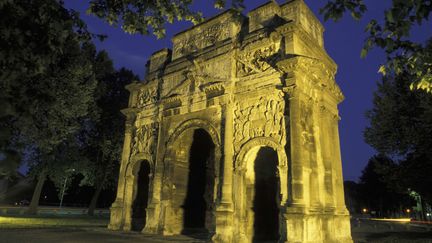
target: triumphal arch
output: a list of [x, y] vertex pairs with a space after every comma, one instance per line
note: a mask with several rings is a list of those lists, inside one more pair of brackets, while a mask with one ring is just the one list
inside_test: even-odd
[[205, 234], [214, 242], [234, 243], [251, 242], [351, 242], [349, 214], [345, 206], [338, 129], [338, 105], [344, 98], [339, 87], [335, 82], [336, 65], [324, 49], [322, 25], [302, 0], [294, 0], [281, 5], [270, 2], [251, 11], [245, 16], [239, 16], [233, 11], [227, 11], [176, 35], [172, 40], [174, 48], [160, 50], [149, 58], [145, 80], [126, 86], [130, 93], [129, 107], [123, 111], [127, 118], [117, 197], [111, 208], [110, 230], [141, 230], [146, 233], [169, 235], [182, 234]]

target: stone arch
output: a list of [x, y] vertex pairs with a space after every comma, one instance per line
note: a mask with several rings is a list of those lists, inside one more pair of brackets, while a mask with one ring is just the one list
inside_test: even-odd
[[[170, 203], [166, 210], [164, 221], [165, 226], [163, 230], [165, 234], [176, 234], [185, 233], [179, 219], [184, 217], [183, 213], [179, 213], [179, 203], [182, 196], [187, 191], [183, 191], [183, 185], [178, 181], [179, 175], [185, 172], [185, 158], [188, 158], [186, 163], [190, 163], [188, 155], [191, 153], [191, 147], [187, 147], [193, 144], [190, 136], [194, 134], [198, 130], [204, 131], [212, 142], [214, 146], [212, 150], [211, 164], [206, 168], [212, 168], [213, 175], [211, 188], [211, 196], [208, 202], [212, 205], [214, 211], [217, 198], [220, 194], [222, 184], [220, 180], [221, 168], [222, 149], [220, 137], [218, 130], [207, 120], [193, 118], [185, 121], [176, 127], [170, 137], [166, 140], [163, 161], [163, 175], [162, 198], [169, 198]], [[206, 221], [206, 229], [210, 231], [214, 230], [215, 224]], [[173, 224], [174, 220], [176, 226], [168, 226], [167, 223]], [[210, 211], [206, 213], [213, 215], [215, 213]], [[180, 156], [178, 151], [181, 151]]]
[[153, 185], [153, 181], [154, 167], [153, 158], [150, 154], [144, 153], [139, 153], [132, 156], [131, 157], [125, 171], [125, 184], [124, 201], [129, 203], [125, 203], [124, 216], [123, 216], [125, 221], [124, 226], [124, 230], [131, 230], [133, 227], [132, 223], [133, 209], [133, 203], [135, 199], [137, 193], [138, 187], [138, 174], [143, 163], [147, 164], [149, 168], [148, 179], [148, 186], [147, 205], [149, 205], [152, 199], [153, 189], [151, 185]]
[[195, 118], [196, 119], [190, 119], [182, 123], [175, 129], [173, 133], [166, 142], [167, 148], [170, 148], [180, 135], [185, 131], [191, 129], [197, 129], [201, 128], [207, 131], [212, 138], [215, 145], [220, 147], [221, 144], [220, 139], [219, 133], [215, 127], [209, 121]]
[[[239, 224], [237, 235], [239, 235], [239, 238], [246, 242], [252, 242], [253, 228], [251, 224], [250, 211], [251, 210], [248, 204], [252, 198], [247, 198], [249, 187], [249, 180], [247, 179], [251, 172], [247, 170], [253, 170], [256, 157], [258, 151], [263, 148], [269, 148], [277, 154], [277, 160], [276, 172], [278, 175], [279, 183], [278, 193], [282, 196], [276, 200], [280, 208], [286, 204], [288, 197], [288, 188], [287, 184], [288, 176], [288, 160], [286, 154], [285, 149], [278, 141], [271, 137], [258, 137], [250, 140], [241, 146], [240, 150], [235, 158], [234, 171], [234, 186], [238, 192], [234, 195], [247, 195], [245, 196], [241, 196], [235, 199], [238, 202], [236, 208], [240, 217], [243, 217], [243, 223]], [[279, 210], [279, 234], [282, 238], [284, 234], [284, 227], [282, 210]]]
[[287, 168], [287, 162], [288, 162], [284, 147], [273, 138], [271, 137], [259, 137], [251, 139], [242, 146], [241, 147], [235, 161], [235, 171], [239, 170], [243, 170], [246, 169], [246, 164], [245, 158], [248, 152], [255, 147], [265, 147], [265, 146], [269, 147], [273, 149], [277, 152], [278, 156], [279, 165], [279, 169], [286, 168]]
[[137, 171], [138, 173], [138, 167], [140, 166], [136, 166], [141, 162], [144, 161], [148, 161], [148, 163], [153, 174], [154, 172], [154, 163], [153, 156], [147, 153], [138, 153], [130, 157], [130, 159], [128, 165], [126, 169], [126, 177], [132, 176], [136, 176]]

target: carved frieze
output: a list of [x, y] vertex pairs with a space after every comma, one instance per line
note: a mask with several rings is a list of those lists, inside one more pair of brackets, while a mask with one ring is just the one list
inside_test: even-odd
[[237, 76], [241, 77], [257, 73], [264, 72], [271, 68], [275, 59], [277, 58], [280, 46], [279, 42], [271, 42], [271, 45], [264, 45], [258, 48], [250, 48], [246, 47], [237, 57]]
[[284, 109], [285, 105], [282, 94], [272, 97], [262, 97], [255, 103], [244, 103], [246, 104], [237, 103], [234, 112], [235, 118], [234, 147], [237, 152], [242, 144], [255, 137], [272, 137], [282, 144], [284, 144], [285, 132]]
[[149, 104], [155, 103], [157, 100], [157, 88], [155, 87], [154, 87], [149, 88], [138, 91], [136, 106], [139, 108], [143, 107]]
[[184, 38], [178, 39], [180, 40], [173, 39], [174, 45], [173, 58], [177, 58], [194, 52], [198, 50], [215, 44], [216, 42], [224, 40], [230, 37], [231, 33], [230, 32], [230, 27], [231, 23], [227, 22], [222, 22], [211, 25], [207, 28], [203, 28], [203, 30]]
[[138, 153], [142, 153], [152, 155], [156, 154], [154, 152], [156, 148], [157, 137], [158, 127], [158, 123], [153, 123], [151, 124], [147, 124], [138, 128], [135, 130], [135, 134], [131, 145], [132, 146], [131, 153], [132, 156]]
[[[182, 75], [176, 75], [171, 78], [166, 80], [167, 85], [164, 88], [162, 96], [165, 97], [169, 97], [177, 95], [181, 96], [184, 95], [188, 95], [198, 91], [202, 91], [210, 89], [218, 89], [218, 91], [223, 90], [223, 83], [229, 78], [230, 74], [230, 62], [225, 60], [214, 61], [214, 60], [209, 62], [198, 59], [192, 60], [193, 66], [190, 67], [182, 72]], [[173, 87], [170, 83], [177, 83], [177, 85]]]

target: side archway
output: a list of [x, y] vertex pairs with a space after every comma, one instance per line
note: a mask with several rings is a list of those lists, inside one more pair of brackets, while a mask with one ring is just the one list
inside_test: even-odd
[[237, 203], [236, 209], [241, 219], [239, 225], [238, 231], [239, 236], [249, 242], [262, 240], [267, 241], [279, 240], [279, 237], [283, 236], [284, 227], [281, 207], [285, 204], [288, 197], [287, 184], [288, 175], [287, 166], [287, 158], [284, 147], [271, 137], [259, 137], [250, 140], [242, 146], [236, 157], [235, 164], [235, 173], [234, 184], [236, 193], [234, 193], [235, 199]]
[[125, 172], [126, 183], [125, 190], [125, 203], [124, 218], [125, 220], [124, 229], [127, 230], [141, 231], [145, 226], [147, 219], [147, 206], [151, 200], [152, 190], [152, 186], [154, 168], [152, 160], [152, 156], [144, 153], [139, 153], [132, 156]]

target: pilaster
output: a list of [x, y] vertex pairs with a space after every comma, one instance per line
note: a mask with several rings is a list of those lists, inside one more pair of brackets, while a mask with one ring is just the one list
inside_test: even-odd
[[124, 215], [123, 211], [124, 207], [124, 199], [126, 179], [126, 171], [129, 161], [130, 154], [131, 144], [133, 133], [133, 128], [134, 116], [128, 116], [125, 128], [125, 136], [123, 146], [119, 175], [119, 179], [118, 183], [116, 199], [112, 205], [110, 209], [110, 222], [108, 228], [112, 230], [118, 230], [122, 229], [124, 222]]

